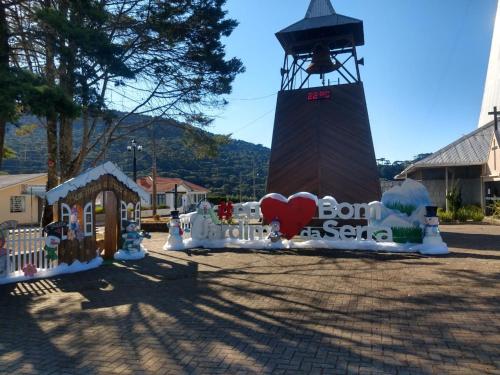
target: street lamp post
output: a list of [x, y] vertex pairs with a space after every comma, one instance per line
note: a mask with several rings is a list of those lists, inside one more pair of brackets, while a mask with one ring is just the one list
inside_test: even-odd
[[137, 182], [137, 168], [136, 151], [141, 151], [143, 150], [143, 146], [138, 144], [135, 140], [136, 139], [132, 139], [131, 144], [132, 145], [127, 146], [127, 150], [133, 152], [133, 178], [134, 182]]

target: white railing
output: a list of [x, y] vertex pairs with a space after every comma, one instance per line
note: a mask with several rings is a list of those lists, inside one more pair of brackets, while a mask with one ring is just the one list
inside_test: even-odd
[[9, 257], [8, 258], [7, 273], [13, 273], [17, 271], [21, 271], [27, 264], [32, 264], [38, 268], [36, 269], [48, 269], [57, 266], [57, 261], [52, 261], [47, 258], [44, 248], [45, 244], [45, 240], [42, 228], [16, 228], [5, 232], [6, 240], [4, 247], [8, 250]]

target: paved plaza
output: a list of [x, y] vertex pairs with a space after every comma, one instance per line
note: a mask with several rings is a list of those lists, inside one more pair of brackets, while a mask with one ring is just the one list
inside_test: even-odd
[[167, 374], [487, 374], [500, 374], [500, 226], [443, 226], [444, 236], [453, 253], [444, 257], [328, 251], [282, 251], [274, 253], [246, 251], [221, 251], [188, 255], [160, 250], [167, 234], [153, 234], [153, 239], [144, 242], [151, 252], [149, 257], [140, 261], [103, 266], [96, 270], [51, 279], [0, 287], [0, 373], [4, 374]]

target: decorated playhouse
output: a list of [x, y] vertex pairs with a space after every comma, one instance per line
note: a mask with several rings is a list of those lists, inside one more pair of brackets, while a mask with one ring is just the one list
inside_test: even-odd
[[380, 202], [360, 203], [339, 202], [333, 197], [325, 197], [321, 199], [310, 193], [298, 193], [287, 198], [279, 194], [269, 194], [257, 202], [241, 204], [223, 203], [217, 207], [212, 207], [207, 201], [200, 204], [197, 211], [180, 217], [172, 221], [170, 235], [164, 247], [165, 250], [182, 250], [201, 247], [209, 249], [228, 248], [272, 249], [294, 248], [299, 249], [333, 249], [392, 252], [411, 252], [429, 255], [440, 255], [448, 253], [448, 247], [441, 239], [437, 214], [437, 208], [433, 206], [426, 188], [418, 182], [408, 179], [403, 184], [384, 193]]
[[[150, 198], [148, 194], [111, 162], [107, 162], [102, 165], [88, 170], [82, 174], [63, 183], [48, 192], [46, 197], [48, 204], [54, 205], [54, 216], [55, 220], [66, 224], [68, 229], [63, 232], [58, 248], [58, 257], [59, 263], [70, 264], [75, 261], [88, 262], [100, 255], [110, 260], [124, 243], [127, 247], [126, 251], [137, 250], [138, 246], [131, 248], [127, 238], [141, 236], [133, 234], [127, 235], [127, 228], [136, 232], [140, 224], [141, 201], [149, 205]], [[101, 226], [97, 227], [96, 201], [100, 202], [101, 208], [100, 212]]]

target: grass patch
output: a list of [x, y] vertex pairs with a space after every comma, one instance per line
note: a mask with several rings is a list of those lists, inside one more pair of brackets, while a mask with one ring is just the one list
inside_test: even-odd
[[423, 233], [421, 228], [417, 227], [405, 228], [407, 227], [394, 227], [390, 229], [392, 229], [393, 237], [394, 242], [403, 244], [408, 243], [414, 243], [418, 244], [422, 242]]
[[415, 211], [416, 207], [415, 205], [409, 204], [403, 204], [399, 202], [393, 202], [386, 205], [386, 207], [390, 209], [399, 211], [399, 212], [407, 214], [409, 216]]

